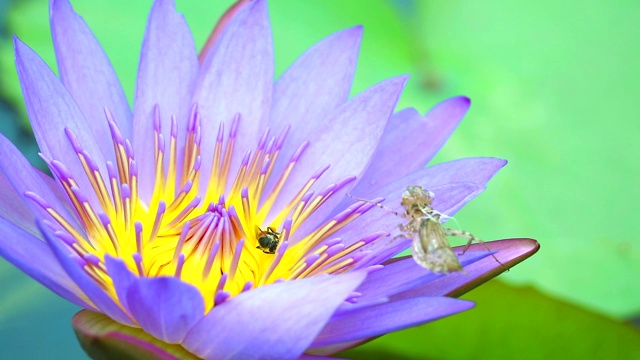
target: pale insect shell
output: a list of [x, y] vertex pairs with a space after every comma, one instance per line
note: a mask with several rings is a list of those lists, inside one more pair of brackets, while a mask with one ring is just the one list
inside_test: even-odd
[[[435, 195], [421, 186], [416, 185], [408, 187], [402, 195], [401, 204], [404, 209], [404, 213], [399, 213], [392, 209], [378, 203], [373, 204], [406, 219], [408, 223], [398, 225], [402, 234], [395, 237], [412, 238], [412, 256], [417, 264], [435, 273], [445, 273], [463, 270], [457, 256], [452, 249], [448, 240], [448, 236], [457, 236], [466, 238], [470, 240], [467, 246], [473, 241], [483, 242], [467, 232], [454, 230], [446, 228], [440, 222], [441, 214], [431, 207]], [[348, 196], [360, 201], [371, 202], [365, 199], [357, 198], [347, 194]], [[492, 255], [497, 262], [502, 265], [494, 255]]]
[[435, 273], [445, 273], [462, 270], [462, 267], [457, 257], [454, 253], [448, 241], [443, 227], [436, 219], [424, 218], [420, 223], [418, 231], [413, 233], [412, 256], [416, 263], [429, 270]]
[[425, 189], [420, 186], [409, 186], [403, 194], [401, 203], [405, 210], [404, 217], [408, 218], [408, 224], [400, 226], [401, 231], [413, 238], [412, 251], [412, 255], [416, 263], [425, 268], [435, 273], [445, 273], [462, 270], [462, 266], [451, 248], [444, 228], [440, 222], [440, 214], [431, 207], [433, 201], [434, 195], [431, 191]]

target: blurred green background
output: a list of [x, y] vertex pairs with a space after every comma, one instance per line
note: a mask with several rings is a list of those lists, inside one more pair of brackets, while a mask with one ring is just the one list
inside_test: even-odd
[[[508, 159], [510, 163], [489, 185], [488, 190], [456, 216], [460, 226], [485, 239], [531, 237], [540, 240], [541, 252], [506, 274], [465, 296], [477, 302], [475, 310], [434, 323], [385, 336], [343, 355], [355, 358], [537, 358], [562, 356], [566, 358], [640, 358], [640, 335], [630, 321], [640, 316], [640, 235], [636, 223], [639, 192], [640, 119], [636, 106], [640, 96], [640, 2], [592, 0], [569, 2], [541, 0], [535, 2], [410, 0], [270, 0], [278, 76], [304, 50], [330, 33], [358, 24], [366, 26], [353, 94], [386, 78], [405, 73], [412, 74], [399, 108], [413, 106], [423, 113], [442, 99], [461, 94], [471, 97], [472, 109], [434, 162], [470, 156], [494, 156]], [[0, 261], [0, 358], [85, 359], [74, 338], [69, 320], [77, 310], [4, 262]], [[56, 68], [48, 26], [48, 2], [44, 0], [0, 0], [0, 89], [0, 131], [14, 141], [35, 162], [37, 150], [24, 119], [24, 107], [15, 72], [10, 34], [16, 34]], [[76, 10], [83, 15], [108, 53], [130, 99], [133, 93], [139, 51], [150, 1], [112, 1], [73, 0]], [[198, 45], [202, 44], [217, 18], [231, 1], [177, 0], [178, 9], [185, 14]]]

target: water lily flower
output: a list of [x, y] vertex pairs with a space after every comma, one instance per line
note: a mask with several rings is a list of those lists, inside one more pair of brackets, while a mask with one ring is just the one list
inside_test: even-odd
[[[6, 138], [0, 136], [0, 233], [0, 255], [56, 294], [85, 309], [76, 315], [73, 323], [81, 343], [93, 357], [126, 353], [154, 358], [265, 359], [319, 358], [396, 330], [441, 318], [473, 307], [471, 302], [452, 298], [480, 284], [531, 255], [538, 248], [534, 240], [519, 239], [489, 243], [501, 265], [482, 247], [474, 246], [459, 257], [466, 272], [449, 275], [431, 273], [408, 258], [391, 258], [409, 247], [410, 239], [393, 237], [402, 219], [376, 206], [378, 202], [397, 209], [403, 189], [418, 183], [435, 194], [434, 209], [450, 216], [484, 190], [486, 182], [507, 162], [493, 158], [468, 158], [424, 168], [461, 120], [471, 104], [465, 96], [443, 101], [423, 117], [411, 108], [392, 114], [407, 79], [404, 75], [382, 82], [349, 99], [362, 30], [359, 26], [333, 34], [308, 50], [274, 83], [271, 31], [265, 0], [252, 1], [233, 16], [200, 62], [190, 31], [171, 0], [156, 0], [151, 9], [141, 53], [133, 112], [107, 57], [90, 30], [67, 0], [53, 0], [49, 6], [59, 77], [24, 43], [15, 38], [16, 65], [34, 134], [53, 178], [35, 169]], [[354, 202], [346, 193], [372, 200]]]

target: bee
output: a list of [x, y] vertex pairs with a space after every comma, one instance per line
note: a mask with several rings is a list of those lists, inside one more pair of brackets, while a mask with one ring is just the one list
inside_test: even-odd
[[[465, 238], [469, 240], [463, 252], [475, 241], [485, 243], [468, 232], [444, 227], [441, 223], [441, 214], [432, 208], [434, 193], [419, 186], [410, 186], [402, 193], [401, 204], [405, 210], [403, 214], [392, 211], [396, 215], [407, 219], [407, 223], [398, 225], [402, 233], [401, 237], [413, 238], [411, 254], [417, 264], [435, 273], [446, 273], [463, 270], [456, 254], [453, 251], [447, 237], [452, 236]], [[497, 262], [504, 266], [496, 257], [492, 255]], [[382, 205], [376, 204], [378, 206], [385, 209]]]
[[263, 230], [256, 226], [256, 237], [259, 245], [255, 248], [262, 250], [266, 254], [274, 254], [279, 244], [281, 233], [277, 232], [274, 228], [268, 226], [266, 231]]

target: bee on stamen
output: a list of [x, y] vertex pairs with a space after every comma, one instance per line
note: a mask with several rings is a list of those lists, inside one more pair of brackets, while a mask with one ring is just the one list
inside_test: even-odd
[[[442, 214], [431, 207], [434, 199], [434, 193], [419, 186], [409, 186], [402, 195], [401, 204], [406, 211], [402, 214], [376, 203], [377, 206], [391, 212], [400, 217], [407, 219], [407, 223], [398, 225], [402, 233], [399, 237], [413, 238], [412, 249], [412, 256], [417, 264], [435, 273], [445, 273], [462, 270], [462, 266], [453, 251], [447, 237], [452, 236], [466, 238], [468, 242], [461, 254], [465, 252], [474, 241], [484, 244], [487, 250], [491, 251], [485, 243], [468, 232], [444, 227], [441, 223]], [[504, 266], [493, 254], [493, 258], [500, 264]], [[355, 198], [357, 200], [370, 202], [366, 200]]]
[[281, 234], [271, 227], [267, 227], [267, 230], [265, 231], [256, 226], [256, 237], [259, 245], [255, 248], [262, 250], [266, 254], [274, 254], [279, 244]]

